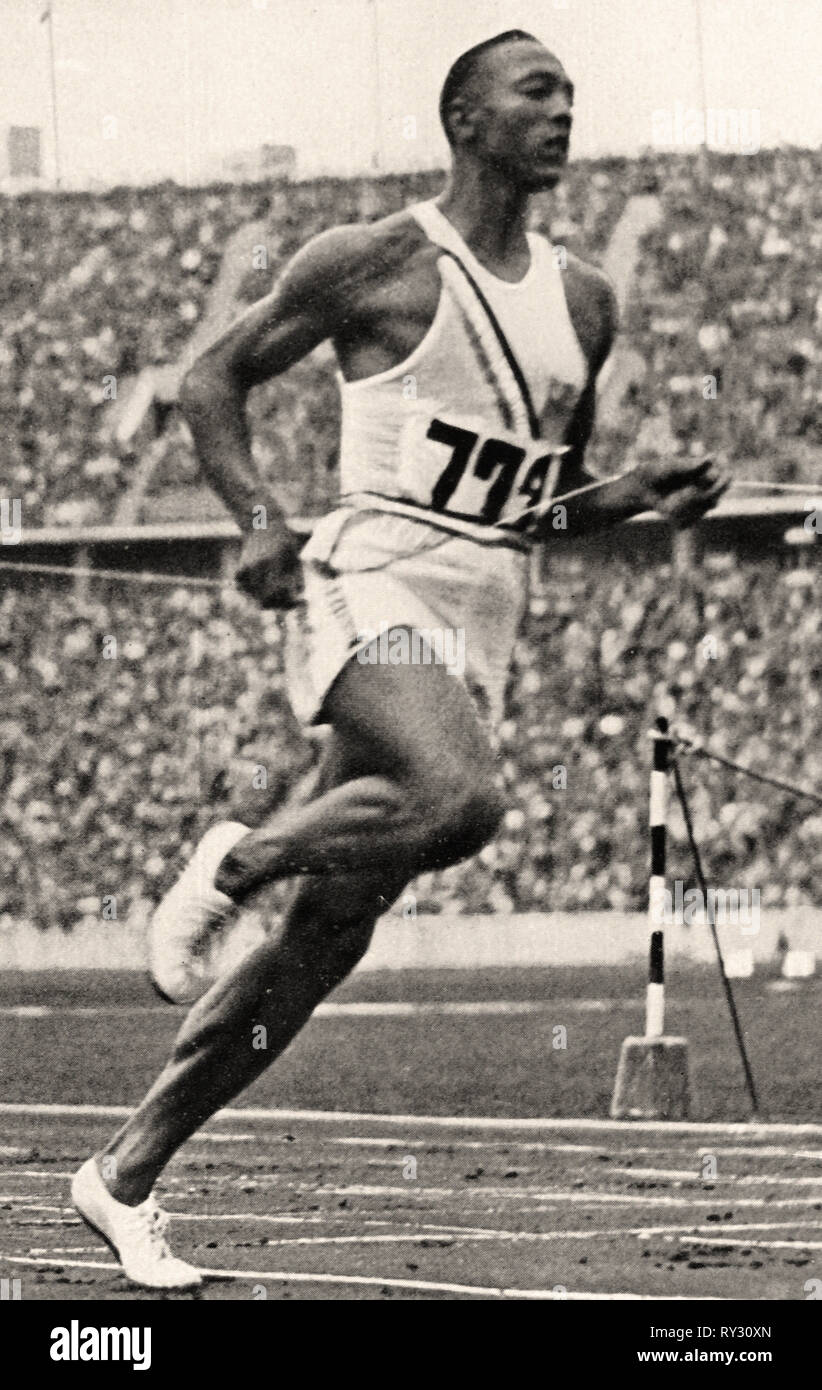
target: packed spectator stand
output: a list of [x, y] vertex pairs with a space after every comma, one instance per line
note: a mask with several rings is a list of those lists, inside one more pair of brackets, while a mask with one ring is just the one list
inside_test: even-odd
[[[518, 649], [499, 757], [510, 808], [502, 833], [477, 859], [416, 883], [418, 909], [463, 911], [640, 908], [646, 891], [647, 725], [661, 702], [672, 702], [682, 727], [743, 762], [822, 787], [819, 572], [810, 549], [764, 564], [715, 552], [693, 571], [617, 556], [596, 567], [566, 547], [544, 565]], [[67, 929], [115, 897], [117, 920], [159, 895], [204, 824], [241, 798], [260, 816], [277, 803], [314, 756], [286, 705], [280, 622], [232, 592], [92, 584], [85, 598], [66, 585], [0, 586], [0, 765], [4, 859], [0, 882], [0, 926], [22, 920]], [[654, 156], [573, 165], [562, 188], [535, 215], [556, 242], [597, 260], [631, 194], [655, 192], [664, 215], [645, 239], [622, 336], [646, 367], [594, 440], [590, 461], [603, 474], [641, 454], [720, 451], [741, 477], [822, 483], [822, 153], [771, 151], [752, 156]], [[36, 194], [1, 201], [0, 494], [21, 499], [25, 527], [106, 524], [126, 491], [135, 459], [112, 443], [105, 381], [177, 361], [205, 307], [227, 237], [253, 218], [266, 218], [265, 266], [249, 268], [242, 296], [249, 302], [267, 292], [278, 265], [312, 234], [330, 224], [383, 214], [436, 191], [442, 176], [414, 176], [259, 187], [117, 189], [105, 194]], [[763, 906], [819, 902], [822, 815], [785, 795], [767, 794], [722, 769], [693, 768], [695, 826], [713, 882], [760, 886]], [[291, 513], [315, 516], [334, 501], [337, 400], [327, 351], [320, 350], [253, 399], [255, 444], [263, 465], [277, 469]], [[196, 486], [199, 472], [183, 423], [171, 412], [149, 490]]]

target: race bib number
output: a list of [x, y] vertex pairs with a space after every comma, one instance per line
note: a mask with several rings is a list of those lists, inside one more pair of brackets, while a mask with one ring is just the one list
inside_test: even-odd
[[555, 489], [562, 456], [569, 451], [566, 445], [547, 450], [541, 441], [524, 442], [503, 432], [490, 436], [483, 429], [483, 424], [468, 417], [448, 418], [417, 413], [403, 427], [400, 443], [399, 487], [401, 495], [433, 510], [473, 518], [486, 524], [511, 524], [549, 500]]

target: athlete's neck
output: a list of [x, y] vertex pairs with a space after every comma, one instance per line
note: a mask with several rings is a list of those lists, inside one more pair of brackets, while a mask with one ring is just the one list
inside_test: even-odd
[[445, 190], [437, 200], [437, 206], [455, 228], [477, 259], [491, 272], [505, 278], [517, 279], [527, 271], [530, 260], [527, 234], [528, 193], [488, 175], [484, 170], [470, 166], [462, 171], [453, 171]]

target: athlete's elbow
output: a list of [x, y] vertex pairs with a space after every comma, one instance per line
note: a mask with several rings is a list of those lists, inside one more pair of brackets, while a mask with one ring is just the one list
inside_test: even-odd
[[189, 425], [195, 424], [236, 399], [241, 392], [238, 375], [233, 364], [212, 352], [207, 352], [188, 369], [181, 383], [177, 402], [184, 417]]
[[203, 415], [206, 410], [214, 402], [214, 386], [213, 373], [204, 367], [202, 361], [198, 360], [186, 373], [181, 382], [178, 395], [178, 405], [184, 417], [189, 424], [196, 423]]

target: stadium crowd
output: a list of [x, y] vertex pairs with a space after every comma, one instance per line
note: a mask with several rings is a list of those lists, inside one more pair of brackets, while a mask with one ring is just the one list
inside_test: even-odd
[[[801, 563], [759, 564], [716, 554], [688, 578], [656, 563], [640, 568], [625, 557], [595, 566], [566, 551], [545, 565], [518, 648], [499, 756], [510, 807], [500, 836], [474, 860], [416, 882], [419, 910], [641, 908], [647, 891], [647, 729], [662, 700], [675, 703], [678, 721], [722, 753], [814, 788], [821, 784], [820, 608], [813, 600], [814, 570]], [[285, 701], [281, 625], [230, 591], [160, 590], [94, 584], [87, 598], [53, 586], [0, 589], [0, 767], [4, 856], [0, 879], [0, 925], [21, 919], [67, 929], [83, 917], [125, 916], [160, 895], [208, 819], [240, 801], [262, 817], [313, 760]], [[631, 193], [656, 193], [663, 215], [643, 243], [636, 291], [625, 314], [624, 337], [644, 363], [619, 413], [602, 424], [592, 447], [593, 467], [612, 472], [615, 457], [721, 448], [745, 477], [818, 479], [822, 421], [822, 154], [780, 150], [747, 157], [656, 156], [573, 165], [553, 200], [534, 213], [557, 242], [598, 258]], [[103, 195], [34, 195], [0, 201], [0, 291], [7, 309], [0, 331], [1, 495], [22, 499], [24, 527], [108, 522], [128, 486], [133, 460], [112, 445], [107, 417], [107, 382], [176, 361], [203, 313], [227, 237], [255, 217], [266, 221], [264, 266], [250, 267], [241, 294], [248, 303], [267, 291], [278, 265], [315, 231], [331, 224], [380, 214], [436, 192], [438, 176], [415, 176], [264, 187], [118, 189]], [[714, 766], [687, 765], [700, 841], [712, 883], [761, 888], [763, 906], [819, 902], [822, 814]], [[255, 394], [255, 446], [284, 480], [289, 508], [307, 516], [334, 500], [337, 402], [326, 353], [321, 352]], [[198, 471], [185, 430], [172, 416], [153, 487], [195, 483]], [[674, 814], [673, 870], [687, 877], [682, 828]]]
[[[130, 481], [134, 459], [111, 444], [108, 405], [142, 367], [174, 364], [201, 318], [227, 241], [238, 228], [262, 218], [264, 241], [250, 257], [240, 299], [250, 302], [267, 292], [278, 267], [311, 235], [330, 225], [385, 214], [437, 191], [441, 175], [418, 174], [371, 180], [321, 180], [293, 185], [123, 188], [103, 194], [34, 194], [0, 200], [0, 293], [6, 310], [0, 330], [0, 426], [4, 441], [2, 494], [21, 498], [25, 525], [105, 523]], [[550, 201], [537, 200], [533, 218], [558, 244], [599, 259], [631, 193], [656, 193], [663, 215], [644, 242], [637, 287], [625, 318], [623, 338], [645, 364], [618, 418], [603, 422], [591, 457], [605, 469], [626, 447], [652, 452], [713, 447], [771, 477], [808, 479], [821, 438], [822, 325], [822, 152], [765, 151], [753, 156], [714, 155], [707, 170], [696, 156], [663, 154], [575, 163]], [[338, 404], [327, 352], [320, 351], [284, 378], [259, 390], [254, 401], [257, 447], [284, 480], [289, 501], [304, 516], [325, 508], [333, 496]], [[183, 425], [171, 422], [154, 486], [195, 482], [198, 470]], [[716, 396], [705, 396], [707, 376], [714, 377]]]
[[[668, 702], [682, 731], [694, 731], [720, 753], [812, 788], [822, 784], [821, 612], [813, 599], [814, 567], [745, 564], [720, 553], [688, 578], [657, 564], [638, 570], [626, 559], [599, 568], [567, 553], [546, 567], [546, 576], [533, 590], [528, 620], [519, 643], [498, 761], [510, 808], [501, 833], [476, 859], [416, 882], [418, 910], [640, 909], [647, 893], [647, 731], [656, 711]], [[314, 753], [294, 723], [285, 698], [281, 625], [277, 614], [263, 614], [231, 590], [151, 590], [121, 584], [83, 600], [70, 593], [7, 591], [0, 602], [0, 673], [5, 695], [0, 724], [4, 857], [0, 882], [0, 925], [21, 919], [64, 928], [113, 906], [117, 921], [159, 896], [209, 819], [241, 804], [246, 819], [262, 818], [310, 764]], [[684, 770], [692, 791], [696, 833], [713, 884], [760, 889], [763, 906], [818, 902], [822, 857], [822, 814], [716, 766], [689, 761]], [[682, 825], [673, 814], [671, 876], [690, 876]]]

